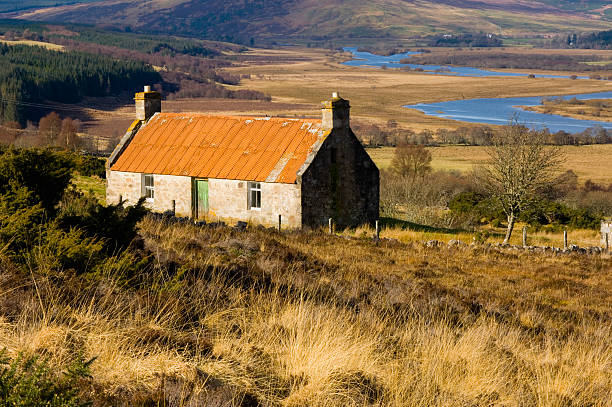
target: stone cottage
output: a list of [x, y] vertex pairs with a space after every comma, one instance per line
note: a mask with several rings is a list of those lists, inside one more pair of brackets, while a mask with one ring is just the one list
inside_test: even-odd
[[153, 211], [175, 210], [176, 215], [208, 220], [243, 221], [271, 226], [278, 224], [279, 214], [284, 228], [315, 227], [325, 225], [330, 217], [340, 226], [351, 226], [374, 222], [379, 216], [379, 171], [350, 128], [349, 103], [334, 93], [331, 100], [323, 102], [321, 120], [256, 117], [218, 116], [194, 113], [161, 113], [161, 94], [145, 86], [145, 91], [136, 94], [136, 118], [109, 158], [107, 166], [107, 203], [123, 200], [132, 204], [142, 197]]

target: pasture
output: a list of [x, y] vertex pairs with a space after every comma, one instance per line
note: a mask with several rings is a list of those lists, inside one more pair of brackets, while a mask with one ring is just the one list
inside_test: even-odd
[[[612, 157], [612, 145], [587, 145], [585, 146], [564, 146], [560, 147], [565, 157], [563, 169], [575, 171], [579, 178], [579, 182], [584, 182], [589, 179], [597, 183], [612, 184], [612, 173], [610, 169], [610, 157]], [[443, 146], [428, 148], [432, 155], [432, 168], [438, 170], [457, 171], [465, 173], [473, 169], [476, 165], [484, 163], [488, 158], [485, 147], [479, 146]], [[394, 147], [382, 147], [380, 148], [368, 148], [367, 151], [379, 168], [384, 169], [390, 167], [394, 152]]]

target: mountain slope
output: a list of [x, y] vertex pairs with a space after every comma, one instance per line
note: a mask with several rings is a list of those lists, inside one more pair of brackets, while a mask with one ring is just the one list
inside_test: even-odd
[[534, 0], [447, 0], [437, 1], [415, 0], [329, 0], [324, 3], [316, 0], [107, 0], [90, 3], [67, 5], [26, 11], [18, 14], [20, 18], [35, 20], [88, 23], [145, 31], [198, 36], [214, 39], [229, 39], [246, 42], [253, 38], [257, 41], [284, 40], [349, 40], [359, 38], [402, 38], [438, 32], [491, 32], [515, 36], [542, 34], [571, 30], [578, 31], [606, 29], [610, 26], [602, 7], [609, 3], [598, 0], [581, 2]]

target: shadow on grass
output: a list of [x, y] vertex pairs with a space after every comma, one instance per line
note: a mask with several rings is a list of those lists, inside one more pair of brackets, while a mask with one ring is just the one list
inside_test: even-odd
[[399, 228], [403, 230], [409, 230], [421, 232], [445, 233], [448, 234], [457, 234], [463, 232], [470, 232], [462, 229], [455, 229], [435, 227], [416, 223], [404, 220], [394, 218], [384, 217], [380, 217], [380, 227]]

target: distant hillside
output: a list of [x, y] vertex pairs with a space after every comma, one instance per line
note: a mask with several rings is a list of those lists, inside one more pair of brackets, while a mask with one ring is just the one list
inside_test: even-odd
[[[483, 1], [475, 0], [406, 1], [402, 0], [331, 0], [324, 2], [316, 0], [175, 0], [149, 0], [144, 8], [141, 0], [109, 0], [90, 3], [81, 0], [78, 5], [59, 1], [62, 5], [16, 13], [20, 18], [33, 20], [89, 23], [126, 30], [189, 35], [213, 39], [231, 40], [244, 43], [325, 41], [335, 43], [356, 43], [365, 38], [391, 38], [396, 39], [447, 32], [488, 32], [511, 36], [521, 36], [572, 31], [595, 31], [609, 28], [608, 1], [496, 0]], [[40, 0], [22, 3], [52, 3]]]
[[22, 0], [18, 1], [12, 0], [0, 0], [0, 12], [7, 12], [31, 9], [46, 7], [51, 7], [81, 3], [93, 2], [98, 0]]

